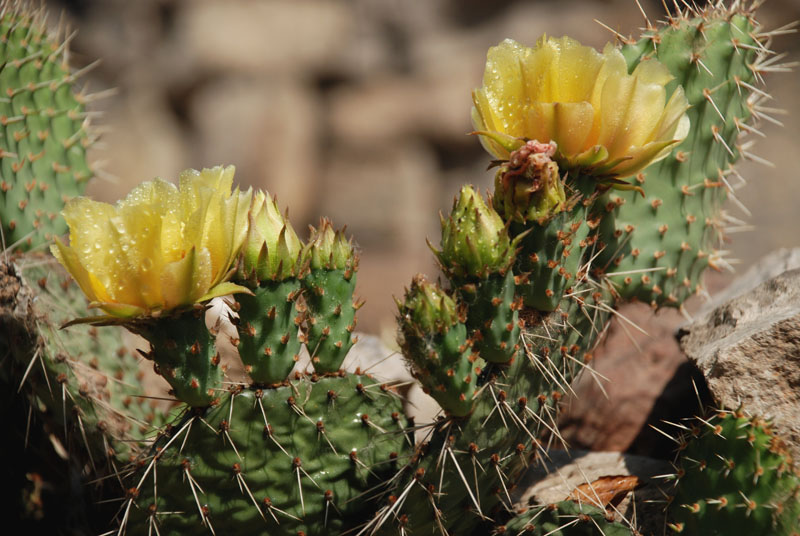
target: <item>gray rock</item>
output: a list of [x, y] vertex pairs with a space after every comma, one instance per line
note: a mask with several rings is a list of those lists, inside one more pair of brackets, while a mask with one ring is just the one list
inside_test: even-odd
[[[795, 457], [800, 456], [800, 268], [786, 272], [765, 282], [714, 308], [678, 333], [682, 349], [704, 374], [712, 394], [719, 404], [734, 409], [741, 405], [750, 414], [772, 419], [775, 429], [787, 442]], [[752, 278], [764, 271], [754, 270]]]
[[579, 486], [606, 476], [637, 476], [640, 485], [616, 507], [616, 518], [629, 520], [643, 535], [663, 534], [665, 498], [671, 486], [662, 476], [674, 473], [672, 466], [665, 461], [613, 452], [590, 452], [574, 450], [570, 452], [562, 451], [549, 451], [549, 461], [529, 469], [518, 484], [518, 494], [514, 499], [521, 508], [529, 504], [549, 504], [565, 500]]

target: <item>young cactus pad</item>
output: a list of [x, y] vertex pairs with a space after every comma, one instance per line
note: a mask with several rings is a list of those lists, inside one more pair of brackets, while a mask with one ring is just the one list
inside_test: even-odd
[[92, 174], [86, 160], [86, 151], [92, 139], [82, 97], [73, 87], [81, 72], [71, 70], [67, 62], [69, 45], [47, 32], [44, 11], [27, 9], [23, 3], [3, 0], [0, 4], [0, 56], [3, 60], [0, 69], [0, 114], [2, 118], [0, 130], [0, 221], [6, 246], [17, 244], [25, 249], [44, 244], [66, 231], [66, 224], [59, 214], [66, 200], [82, 194]]
[[358, 265], [358, 255], [351, 241], [345, 237], [344, 230], [335, 231], [330, 221], [324, 218], [318, 229], [311, 228], [311, 236], [306, 247], [309, 261], [309, 269], [302, 279], [307, 307], [307, 338], [306, 343], [315, 370], [320, 373], [337, 372], [354, 342], [353, 332], [357, 323], [356, 312], [361, 305], [353, 296], [355, 288]]
[[487, 361], [503, 363], [509, 361], [519, 348], [520, 326], [518, 310], [522, 303], [515, 298], [515, 280], [511, 267], [515, 259], [517, 245], [521, 236], [512, 241], [508, 234], [508, 227], [492, 207], [483, 202], [480, 193], [465, 185], [456, 200], [449, 218], [442, 218], [442, 251], [434, 251], [443, 269], [456, 287], [459, 295], [469, 309], [466, 323], [470, 336], [474, 341], [474, 349]]
[[237, 321], [239, 337], [237, 347], [246, 371], [256, 384], [270, 384], [283, 382], [287, 378], [299, 356], [302, 344], [298, 326], [302, 323], [303, 319], [297, 300], [301, 292], [300, 274], [303, 269], [303, 246], [287, 218], [280, 213], [275, 198], [259, 190], [254, 196], [249, 216], [249, 226], [235, 280], [251, 288], [252, 294], [241, 294], [237, 297], [239, 317]]
[[473, 397], [477, 389], [477, 378], [484, 361], [472, 350], [461, 312], [455, 301], [442, 289], [426, 280], [421, 276], [416, 276], [406, 293], [404, 302], [398, 302], [399, 313], [398, 320], [400, 326], [399, 341], [405, 355], [412, 365], [415, 375], [433, 398], [450, 414], [459, 417], [469, 414], [473, 406]]

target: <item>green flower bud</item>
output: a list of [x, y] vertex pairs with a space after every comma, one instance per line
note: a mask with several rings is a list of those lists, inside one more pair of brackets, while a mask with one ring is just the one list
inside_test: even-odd
[[494, 207], [504, 220], [522, 223], [529, 221], [544, 222], [565, 208], [566, 198], [557, 163], [552, 158], [557, 149], [555, 143], [540, 143], [534, 140], [526, 143], [510, 154], [509, 160], [503, 163], [498, 170], [495, 177], [495, 194], [493, 200]]
[[517, 238], [513, 241], [509, 238], [507, 225], [493, 208], [485, 203], [481, 195], [470, 186], [466, 186], [461, 189], [460, 195], [455, 201], [449, 219], [441, 219], [442, 230], [441, 251], [434, 251], [443, 269], [450, 278], [462, 279], [470, 277], [483, 279], [492, 273], [504, 272], [514, 261]]
[[345, 270], [353, 270], [357, 268], [357, 256], [351, 240], [345, 238], [344, 229], [335, 231], [329, 219], [323, 218], [318, 229], [311, 227], [311, 236], [306, 247], [306, 253], [310, 260], [310, 269]]
[[286, 217], [280, 213], [276, 199], [263, 191], [257, 191], [253, 197], [249, 217], [249, 229], [242, 252], [242, 257], [237, 276], [241, 280], [254, 282], [266, 280], [280, 281], [297, 275], [303, 264], [303, 245]]
[[461, 321], [459, 311], [455, 301], [449, 296], [437, 285], [428, 281], [422, 275], [418, 275], [413, 278], [411, 287], [407, 289], [404, 302], [397, 301], [400, 317], [400, 324], [403, 329], [410, 329], [421, 334], [445, 333], [454, 325]]

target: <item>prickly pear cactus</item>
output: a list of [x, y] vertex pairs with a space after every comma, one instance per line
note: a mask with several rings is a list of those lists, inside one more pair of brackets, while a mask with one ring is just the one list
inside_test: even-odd
[[768, 422], [746, 416], [741, 411], [729, 412], [722, 411], [706, 419], [698, 418], [682, 438], [675, 478], [675, 495], [672, 499], [669, 510], [672, 519], [669, 526], [674, 533], [691, 535], [768, 534], [778, 536], [794, 536], [800, 529], [800, 475], [781, 441], [770, 428]]
[[[0, 267], [5, 295], [0, 306], [0, 352], [5, 357], [0, 380], [4, 403], [4, 414], [12, 442], [2, 452], [16, 460], [7, 473], [9, 489], [20, 490], [7, 504], [10, 519], [35, 532], [69, 530], [78, 533], [93, 533], [104, 530], [112, 513], [101, 501], [119, 493], [119, 478], [123, 467], [146, 450], [148, 441], [168, 420], [169, 404], [144, 395], [141, 385], [145, 372], [137, 366], [140, 358], [132, 353], [121, 336], [120, 328], [99, 329], [89, 326], [76, 327], [69, 336], [58, 328], [69, 319], [87, 314], [86, 303], [80, 290], [50, 257], [30, 254], [13, 264], [3, 262]], [[15, 412], [21, 417], [13, 426]], [[86, 485], [86, 480], [96, 481], [95, 485]], [[22, 492], [32, 487], [30, 496]]]
[[3, 1], [0, 19], [0, 56], [3, 60], [0, 70], [0, 175], [0, 218], [6, 246], [15, 244], [24, 249], [45, 244], [66, 231], [66, 224], [59, 214], [66, 200], [82, 194], [92, 174], [86, 160], [86, 150], [92, 140], [82, 95], [73, 87], [82, 71], [73, 71], [67, 63], [68, 43], [47, 32], [43, 9], [32, 10], [21, 2]]
[[298, 360], [302, 344], [302, 337], [298, 330], [304, 319], [303, 311], [297, 302], [301, 292], [300, 275], [304, 268], [303, 257], [303, 245], [289, 222], [279, 211], [276, 200], [263, 192], [256, 192], [250, 213], [248, 234], [236, 279], [252, 289], [252, 295], [242, 294], [237, 299], [239, 317], [237, 321], [239, 338], [236, 342], [245, 370], [256, 384], [272, 384], [284, 382]]
[[519, 240], [511, 240], [506, 225], [495, 210], [485, 204], [480, 193], [465, 185], [456, 200], [450, 218], [442, 221], [442, 251], [433, 250], [442, 268], [448, 275], [462, 300], [470, 310], [467, 320], [467, 327], [474, 342], [474, 348], [486, 361], [504, 363], [509, 361], [519, 350], [520, 324], [518, 311], [521, 307], [521, 301], [516, 299], [515, 279], [511, 268], [514, 261]]
[[[440, 403], [444, 414], [428, 427], [410, 428], [395, 388], [340, 369], [353, 342], [358, 302], [353, 298], [359, 257], [351, 241], [324, 219], [304, 246], [269, 194], [233, 189], [233, 167], [184, 172], [177, 187], [161, 179], [142, 184], [115, 206], [80, 198], [63, 208], [70, 230], [69, 244], [57, 239], [52, 251], [102, 316], [89, 316], [73, 285], [39, 281], [38, 302], [10, 290], [19, 275], [4, 263], [0, 346], [12, 358], [0, 372], [2, 385], [22, 385], [33, 416], [57, 431], [53, 437], [70, 447], [75, 467], [125, 490], [99, 491], [122, 506], [115, 519], [120, 532], [166, 534], [533, 534], [636, 534], [636, 526], [612, 520], [604, 511], [571, 502], [536, 506], [501, 525], [516, 509], [512, 491], [521, 474], [559, 440], [557, 406], [577, 374], [586, 367], [616, 305], [627, 300], [678, 305], [698, 287], [702, 270], [724, 264], [713, 251], [724, 219], [719, 205], [730, 193], [727, 178], [739, 153], [735, 137], [759, 111], [754, 81], [771, 66], [762, 61], [766, 49], [750, 9], [738, 3], [671, 15], [667, 25], [648, 29], [641, 41], [597, 51], [568, 38], [542, 38], [534, 49], [507, 40], [489, 51], [484, 85], [473, 93], [475, 132], [495, 159], [495, 191], [488, 201], [466, 186], [442, 226], [441, 250], [434, 250], [447, 281], [437, 286], [417, 276], [399, 306], [400, 345], [418, 380]], [[3, 3], [0, 87], [8, 94], [2, 141], [2, 219], [7, 240], [36, 244], [30, 229], [61, 233], [44, 225], [89, 172], [81, 166], [85, 134], [70, 75], [57, 65], [63, 51], [41, 35], [41, 21]], [[798, 477], [764, 425], [725, 413], [687, 445], [672, 511], [672, 530], [695, 534], [731, 534], [745, 527], [754, 534], [795, 534], [798, 521]], [[168, 420], [144, 402], [137, 362], [119, 348], [119, 335], [109, 325], [122, 325], [149, 338], [152, 350], [142, 353], [172, 387], [178, 415]], [[236, 293], [233, 341], [253, 384], [227, 384], [213, 331], [206, 330], [204, 314], [210, 299]], [[312, 359], [310, 369], [292, 374], [304, 342]], [[55, 327], [78, 316], [65, 333]], [[41, 277], [33, 261], [29, 283]]]
[[608, 215], [601, 226], [600, 240], [605, 249], [595, 265], [610, 275], [621, 296], [627, 299], [635, 298], [654, 305], [679, 305], [692, 293], [703, 292], [701, 276], [706, 267], [720, 269], [726, 266], [722, 253], [718, 251], [726, 221], [720, 205], [733, 194], [733, 185], [738, 182], [732, 165], [742, 154], [739, 136], [754, 130], [750, 124], [764, 93], [756, 87], [761, 73], [770, 68], [763, 64], [768, 52], [758, 24], [747, 9], [718, 7], [692, 13], [681, 13], [660, 28], [646, 31], [640, 40], [624, 45], [622, 51], [630, 68], [653, 57], [668, 67], [673, 78], [667, 85], [667, 91], [682, 87], [690, 105], [687, 113], [692, 125], [687, 137], [670, 155], [639, 173], [633, 181], [644, 190], [644, 196], [631, 192], [614, 192], [609, 195], [606, 208]]
[[401, 334], [400, 342], [406, 356], [412, 364], [415, 375], [433, 398], [452, 415], [461, 417], [469, 414], [473, 407], [473, 399], [478, 387], [478, 377], [484, 362], [472, 349], [467, 336], [467, 329], [455, 302], [445, 291], [421, 277], [416, 277], [408, 290], [404, 302], [398, 304], [400, 310], [399, 319]]

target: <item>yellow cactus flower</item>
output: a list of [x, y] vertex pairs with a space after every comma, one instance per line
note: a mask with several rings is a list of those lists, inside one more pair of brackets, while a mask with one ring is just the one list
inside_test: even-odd
[[160, 179], [142, 183], [114, 206], [82, 197], [68, 201], [63, 213], [70, 229], [70, 246], [58, 240], [50, 250], [75, 279], [94, 307], [99, 307], [114, 318], [129, 319], [190, 305], [235, 292], [248, 292], [244, 288], [226, 281], [234, 271], [234, 264], [247, 232], [247, 218], [252, 192], [231, 191], [234, 167], [218, 167], [200, 171], [188, 170], [181, 173], [178, 187]]
[[667, 101], [665, 85], [674, 79], [666, 67], [654, 59], [644, 60], [629, 75], [625, 59], [616, 47], [608, 43], [602, 54], [568, 37], [557, 39], [542, 37], [535, 48], [525, 47], [512, 40], [506, 40], [488, 52], [483, 86], [473, 92], [473, 123], [486, 150], [500, 159], [507, 160], [511, 151], [526, 140], [537, 140], [542, 143], [555, 142], [558, 148], [555, 158], [562, 169], [583, 169], [595, 175], [623, 177], [633, 175], [651, 163], [666, 156], [674, 145], [686, 137], [689, 128], [688, 103], [682, 87], [678, 86]]

